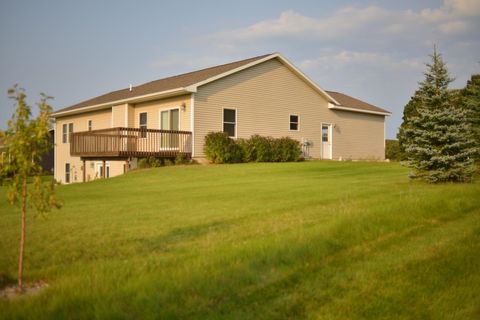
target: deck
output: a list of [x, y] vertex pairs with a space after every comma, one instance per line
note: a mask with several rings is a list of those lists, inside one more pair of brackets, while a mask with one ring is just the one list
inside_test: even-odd
[[84, 159], [126, 159], [134, 157], [166, 157], [173, 158], [180, 154], [185, 156], [190, 157], [192, 152], [192, 133], [188, 131], [164, 130], [119, 127], [113, 128], [70, 133], [70, 154], [73, 156], [78, 156]]

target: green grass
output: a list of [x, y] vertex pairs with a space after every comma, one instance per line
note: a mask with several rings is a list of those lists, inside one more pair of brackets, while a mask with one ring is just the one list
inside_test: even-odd
[[[49, 215], [47, 219], [29, 219], [27, 234], [26, 281], [46, 280], [51, 286], [37, 295], [9, 301], [0, 299], [0, 318], [64, 318], [87, 319], [101, 318], [184, 319], [386, 319], [480, 319], [480, 183], [433, 185], [407, 180], [407, 170], [397, 164], [340, 162], [304, 162], [300, 163], [170, 167], [139, 171], [108, 180], [58, 187], [58, 195], [65, 203], [64, 208]], [[0, 196], [0, 272], [15, 278], [19, 222], [19, 214], [6, 204], [3, 190]]]

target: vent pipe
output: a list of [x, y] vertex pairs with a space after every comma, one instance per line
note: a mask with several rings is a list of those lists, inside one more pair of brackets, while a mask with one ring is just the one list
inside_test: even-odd
[[133, 87], [131, 83], [129, 86], [129, 91], [132, 91], [133, 89]]

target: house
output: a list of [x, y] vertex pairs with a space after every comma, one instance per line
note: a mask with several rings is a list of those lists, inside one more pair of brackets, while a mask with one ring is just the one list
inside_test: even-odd
[[[54, 148], [51, 148], [46, 154], [42, 155], [42, 157], [40, 161], [40, 165], [45, 173], [49, 173], [50, 174], [54, 173]], [[53, 146], [54, 144], [54, 139], [55, 131], [56, 130], [53, 129], [49, 130], [49, 141]]]
[[254, 134], [276, 137], [289, 136], [303, 143], [305, 155], [312, 158], [331, 159], [384, 159], [385, 118], [390, 112], [339, 92], [326, 91], [322, 89], [279, 53], [274, 53], [162, 79], [105, 94], [57, 111], [52, 115], [55, 119], [55, 179], [64, 183], [87, 181], [91, 179], [120, 175], [136, 165], [136, 159], [144, 157], [174, 157], [181, 154], [202, 160], [204, 156], [203, 148], [204, 138], [208, 132], [224, 130], [233, 138], [247, 138]]
[[[54, 148], [50, 148], [46, 153], [41, 156], [39, 163], [42, 169], [43, 173], [50, 174], [54, 173]], [[2, 132], [0, 132], [0, 166], [7, 162], [11, 161], [12, 159], [4, 140], [5, 139], [2, 135]], [[48, 137], [50, 145], [53, 146], [54, 144], [54, 129], [50, 129], [49, 132], [49, 137]]]

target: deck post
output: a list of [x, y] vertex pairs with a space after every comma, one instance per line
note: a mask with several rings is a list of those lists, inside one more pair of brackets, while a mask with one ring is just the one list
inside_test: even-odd
[[106, 175], [106, 160], [102, 160], [103, 169], [102, 172], [102, 179], [105, 179]]
[[84, 158], [83, 163], [83, 182], [86, 182], [86, 161]]

